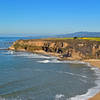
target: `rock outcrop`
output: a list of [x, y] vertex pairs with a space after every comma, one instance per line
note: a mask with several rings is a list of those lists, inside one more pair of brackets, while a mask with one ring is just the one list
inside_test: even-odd
[[77, 60], [86, 59], [100, 59], [100, 42], [98, 41], [83, 40], [77, 39], [69, 39], [65, 40], [61, 39], [63, 40], [59, 39], [33, 39], [31, 40], [19, 40], [13, 43], [13, 45], [8, 49], [13, 50], [20, 51], [35, 52], [41, 51], [42, 53], [42, 51], [48, 53], [55, 53], [60, 54], [60, 57], [67, 59], [74, 59], [72, 60], [77, 59]]

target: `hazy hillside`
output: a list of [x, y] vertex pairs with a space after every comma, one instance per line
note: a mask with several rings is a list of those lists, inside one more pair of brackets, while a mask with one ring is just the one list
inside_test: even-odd
[[100, 37], [100, 32], [77, 32], [69, 34], [58, 35], [57, 37]]

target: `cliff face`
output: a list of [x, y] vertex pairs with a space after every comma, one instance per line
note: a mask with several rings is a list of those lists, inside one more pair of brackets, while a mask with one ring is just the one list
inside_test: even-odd
[[56, 53], [61, 55], [61, 57], [66, 58], [81, 59], [100, 59], [100, 42], [96, 41], [83, 40], [75, 39], [62, 40], [50, 39], [36, 39], [32, 40], [19, 40], [15, 42], [14, 43], [9, 49], [19, 51], [25, 51], [32, 52], [41, 51], [49, 53]]

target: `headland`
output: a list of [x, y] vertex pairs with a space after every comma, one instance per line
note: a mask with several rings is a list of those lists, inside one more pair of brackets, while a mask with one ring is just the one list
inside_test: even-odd
[[9, 47], [10, 50], [21, 51], [36, 53], [47, 54], [47, 55], [51, 55], [59, 57], [59, 60], [78, 60], [88, 62], [92, 65], [98, 67], [100, 67], [100, 41], [85, 40], [79, 39], [67, 39], [65, 40], [61, 39], [57, 39], [54, 38], [50, 39], [37, 39], [21, 40], [17, 40], [16, 43], [15, 41], [11, 47]]

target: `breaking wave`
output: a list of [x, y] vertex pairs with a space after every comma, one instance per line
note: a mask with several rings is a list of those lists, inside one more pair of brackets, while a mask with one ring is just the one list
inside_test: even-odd
[[38, 54], [36, 54], [25, 52], [17, 52], [8, 50], [10, 51], [7, 52], [5, 53], [11, 55], [16, 56], [20, 56], [28, 58], [38, 58], [47, 59], [58, 58], [56, 57], [50, 56]]
[[62, 94], [58, 94], [55, 96], [55, 100], [66, 100], [64, 98], [66, 97]]
[[43, 63], [64, 63], [77, 64], [89, 64], [81, 61], [60, 61], [56, 59], [52, 59], [50, 60], [46, 60], [38, 61], [36, 62]]

